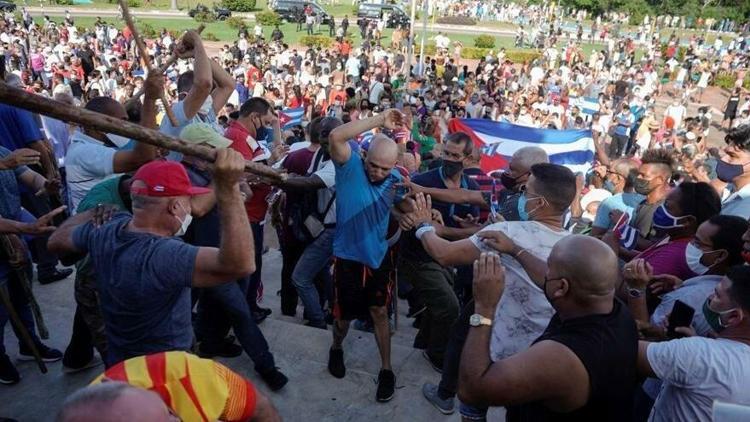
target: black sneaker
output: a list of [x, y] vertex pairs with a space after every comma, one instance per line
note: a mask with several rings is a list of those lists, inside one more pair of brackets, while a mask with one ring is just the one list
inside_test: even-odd
[[437, 372], [442, 374], [443, 361], [433, 358], [427, 351], [428, 350], [423, 350], [422, 354], [423, 356], [432, 367]]
[[277, 391], [283, 388], [288, 382], [288, 378], [276, 368], [274, 368], [263, 372], [259, 374], [267, 385], [272, 391]]
[[208, 344], [201, 342], [198, 347], [198, 355], [203, 358], [224, 357], [231, 358], [236, 357], [241, 355], [243, 351], [242, 347], [226, 339], [217, 345]]
[[[43, 362], [55, 362], [61, 360], [63, 357], [63, 353], [56, 349], [50, 348], [45, 345], [39, 342], [36, 346], [41, 356]], [[19, 355], [18, 360], [23, 361], [34, 361], [35, 359], [33, 353], [25, 345], [21, 345], [19, 349]]]
[[331, 348], [329, 352], [328, 370], [334, 377], [339, 378], [344, 378], [346, 373], [346, 368], [344, 364], [344, 360], [343, 349], [337, 349]]
[[260, 324], [261, 323], [270, 315], [260, 310], [254, 310], [252, 311], [251, 312], [252, 316], [256, 324]]
[[5, 353], [0, 356], [0, 384], [12, 385], [18, 383], [20, 380], [20, 375], [15, 367], [12, 363], [9, 358]]
[[378, 386], [376, 394], [376, 400], [379, 402], [388, 402], [393, 398], [395, 386], [395, 377], [394, 373], [390, 370], [383, 369], [379, 372], [378, 379]]
[[43, 276], [39, 276], [38, 279], [39, 283], [43, 285], [49, 284], [65, 279], [73, 273], [73, 269], [65, 269], [59, 270], [55, 269], [54, 271], [48, 274], [44, 274]]

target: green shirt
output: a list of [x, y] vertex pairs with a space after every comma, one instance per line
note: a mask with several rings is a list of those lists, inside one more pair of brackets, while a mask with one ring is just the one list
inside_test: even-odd
[[412, 140], [420, 144], [420, 155], [424, 156], [426, 154], [432, 151], [436, 143], [436, 139], [434, 137], [421, 134], [419, 130], [419, 126], [415, 119], [415, 121], [412, 126]]
[[122, 199], [119, 190], [119, 185], [121, 180], [124, 175], [119, 175], [107, 179], [95, 185], [86, 195], [79, 205], [76, 211], [78, 213], [84, 212], [95, 207], [99, 204], [107, 204], [117, 206], [119, 210], [128, 210], [128, 208]]

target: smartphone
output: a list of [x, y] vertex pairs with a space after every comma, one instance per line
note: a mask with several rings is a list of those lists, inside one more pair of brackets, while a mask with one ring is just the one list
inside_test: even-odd
[[684, 337], [683, 334], [675, 332], [675, 327], [688, 327], [691, 325], [695, 311], [692, 307], [677, 299], [674, 304], [668, 321], [667, 334], [668, 338], [672, 339]]

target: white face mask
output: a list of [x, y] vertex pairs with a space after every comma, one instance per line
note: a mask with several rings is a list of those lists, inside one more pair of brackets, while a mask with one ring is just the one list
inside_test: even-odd
[[704, 254], [714, 252], [714, 251], [705, 252], [703, 251], [692, 243], [688, 243], [685, 253], [686, 262], [689, 268], [695, 273], [699, 275], [702, 275], [709, 271], [710, 267], [706, 266], [700, 262], [701, 259]]
[[122, 148], [126, 146], [130, 141], [130, 139], [126, 137], [119, 135], [108, 133], [106, 136], [110, 142], [114, 144], [117, 148]]
[[[183, 220], [176, 216], [175, 217], [180, 223], [181, 225], [177, 232], [173, 235], [176, 236], [183, 236], [187, 231], [187, 230], [191, 223], [193, 218], [191, 214], [187, 213], [186, 214], [184, 220]], [[184, 212], [184, 207], [179, 203], [178, 203], [180, 207]]]
[[204, 101], [199, 110], [198, 113], [205, 115], [208, 115], [213, 108], [213, 102], [212, 97], [210, 94]]

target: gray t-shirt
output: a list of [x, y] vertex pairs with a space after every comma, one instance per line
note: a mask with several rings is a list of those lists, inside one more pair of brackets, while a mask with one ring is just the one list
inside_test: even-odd
[[165, 237], [130, 231], [126, 228], [132, 217], [129, 213], [118, 213], [108, 223], [96, 229], [90, 222], [75, 229], [73, 233], [73, 241], [76, 248], [90, 254], [91, 261], [96, 270], [98, 289], [105, 322], [108, 345], [107, 365], [111, 365], [133, 357], [170, 350], [189, 350], [192, 344], [191, 306], [190, 291], [198, 248], [187, 244], [175, 237]]

